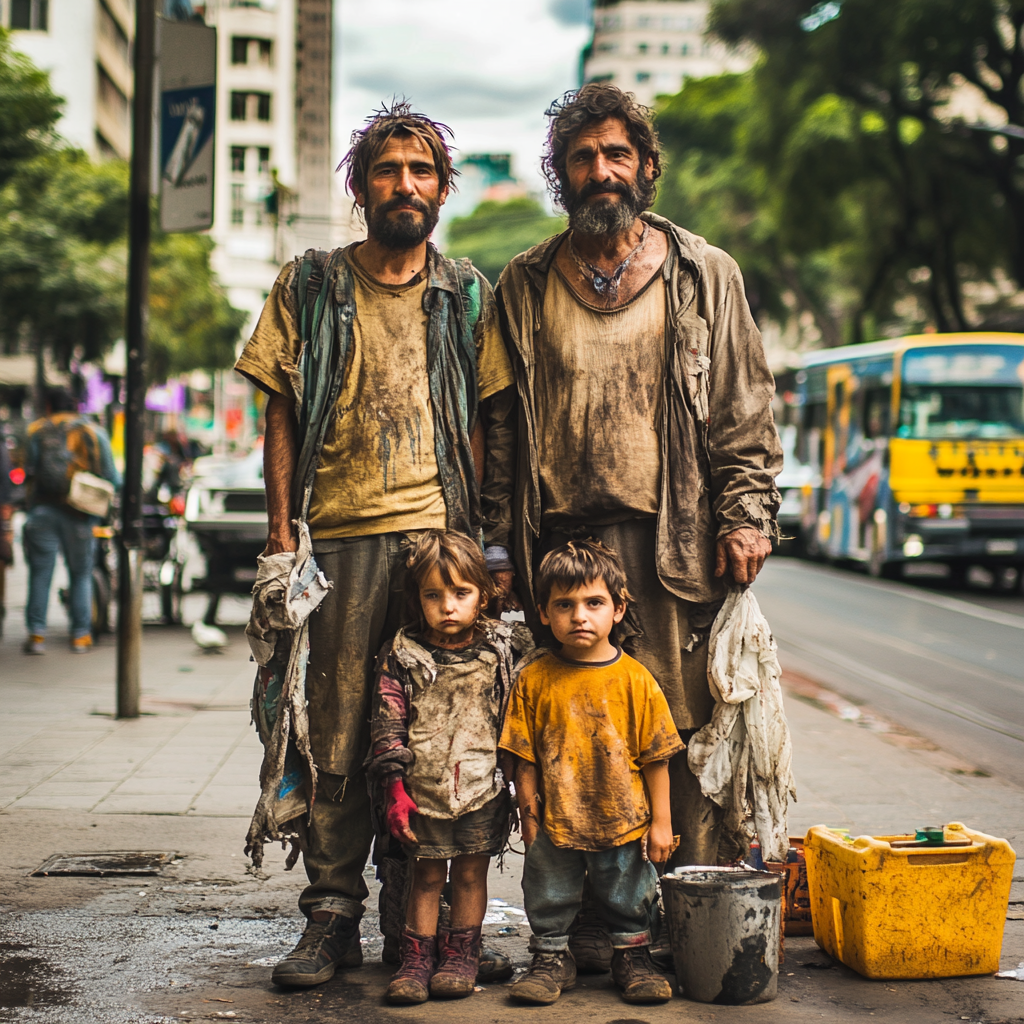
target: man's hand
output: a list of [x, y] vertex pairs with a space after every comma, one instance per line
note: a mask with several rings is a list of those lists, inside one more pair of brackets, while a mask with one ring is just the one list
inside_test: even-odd
[[492, 614], [499, 616], [504, 612], [518, 611], [522, 610], [522, 606], [513, 588], [514, 574], [513, 570], [497, 570], [490, 573], [497, 592], [494, 600]]
[[718, 539], [715, 575], [720, 578], [726, 573], [727, 564], [736, 585], [748, 585], [753, 583], [771, 551], [771, 542], [759, 531], [750, 527], [742, 527]]
[[388, 799], [387, 804], [386, 821], [389, 831], [394, 838], [403, 843], [416, 843], [416, 837], [410, 827], [410, 815], [418, 812], [418, 807], [407, 792], [402, 778], [397, 777], [389, 784], [387, 792]]
[[264, 554], [271, 555], [287, 552], [296, 552], [298, 547], [298, 543], [294, 533], [283, 535], [276, 535], [268, 536], [267, 543]]

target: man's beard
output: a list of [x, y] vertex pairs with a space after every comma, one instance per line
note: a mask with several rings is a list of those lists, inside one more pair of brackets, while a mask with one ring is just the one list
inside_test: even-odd
[[[654, 197], [654, 182], [640, 177], [643, 172], [639, 172], [634, 184], [616, 181], [588, 182], [577, 192], [570, 192], [568, 207], [570, 228], [582, 234], [597, 236], [618, 234], [628, 229], [642, 212], [649, 208]], [[585, 202], [591, 195], [614, 193], [620, 197], [618, 201], [605, 199], [590, 203]]]
[[[428, 238], [438, 223], [440, 204], [435, 201], [426, 202], [412, 197], [395, 197], [366, 211], [368, 234], [387, 249], [398, 251], [413, 249]], [[396, 216], [389, 218], [388, 213], [400, 207], [412, 207], [403, 210]]]

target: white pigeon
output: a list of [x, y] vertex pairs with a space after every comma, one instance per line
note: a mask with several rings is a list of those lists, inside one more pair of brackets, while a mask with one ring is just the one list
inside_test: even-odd
[[197, 646], [207, 651], [216, 651], [229, 645], [229, 640], [226, 634], [219, 628], [213, 625], [207, 624], [200, 618], [192, 625], [191, 634], [193, 639]]

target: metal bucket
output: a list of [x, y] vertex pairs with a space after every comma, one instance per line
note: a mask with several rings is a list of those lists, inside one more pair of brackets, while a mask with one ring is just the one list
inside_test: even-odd
[[777, 995], [781, 913], [781, 876], [744, 867], [726, 868], [696, 866], [680, 868], [661, 879], [677, 981], [684, 996], [701, 1002], [734, 1005], [771, 1001]]

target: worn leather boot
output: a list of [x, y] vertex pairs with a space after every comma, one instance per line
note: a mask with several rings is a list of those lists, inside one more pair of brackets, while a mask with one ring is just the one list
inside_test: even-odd
[[507, 980], [513, 976], [514, 970], [511, 959], [500, 952], [490, 947], [482, 947], [481, 950], [476, 981], [481, 984], [498, 982]]
[[313, 987], [329, 980], [337, 968], [355, 968], [361, 966], [363, 958], [359, 929], [359, 919], [336, 914], [327, 922], [309, 921], [296, 947], [274, 967], [271, 982], [283, 987]]
[[569, 936], [569, 949], [573, 956], [578, 974], [593, 974], [604, 973], [610, 970], [614, 951], [603, 921], [591, 905], [585, 903], [583, 909], [577, 916]]
[[534, 953], [532, 962], [525, 975], [516, 981], [510, 988], [510, 997], [517, 1002], [534, 1005], [551, 1005], [556, 1001], [562, 992], [574, 988], [576, 980], [576, 966], [571, 953], [566, 950], [559, 952], [538, 952]]
[[672, 988], [667, 978], [657, 970], [651, 958], [649, 946], [641, 946], [622, 949], [615, 949], [611, 968], [613, 980], [620, 990], [623, 999], [629, 1003], [644, 1004], [668, 1002], [672, 997]]
[[438, 968], [430, 983], [430, 995], [436, 998], [461, 998], [471, 995], [474, 989], [479, 965], [481, 940], [481, 931], [479, 927], [458, 929], [449, 927], [438, 927]]
[[399, 1005], [421, 1004], [428, 1000], [430, 993], [430, 983], [437, 964], [437, 938], [433, 936], [422, 936], [413, 932], [406, 927], [400, 939], [401, 957], [401, 965], [389, 984], [385, 998], [390, 1004]]

